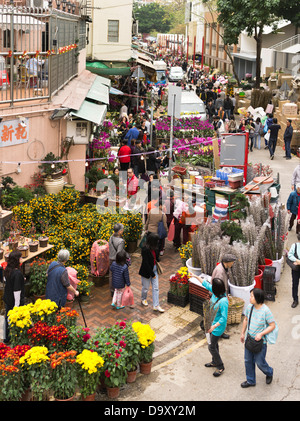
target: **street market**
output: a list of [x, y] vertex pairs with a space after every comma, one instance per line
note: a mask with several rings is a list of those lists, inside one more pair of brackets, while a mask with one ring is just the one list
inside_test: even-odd
[[[282, 194], [281, 174], [273, 169], [273, 162], [292, 159], [293, 170], [299, 163], [299, 78], [289, 78], [295, 101], [283, 98], [278, 88], [285, 78], [277, 73], [275, 90], [267, 80], [260, 95], [255, 88], [245, 89], [239, 87], [234, 79], [216, 69], [187, 60], [183, 55], [175, 57], [171, 50], [155, 48], [150, 41], [148, 47], [157, 60], [165, 59], [167, 79], [171, 67], [177, 66], [185, 70], [181, 81], [155, 85], [155, 77], [142, 66], [143, 75], [112, 77], [112, 86], [116, 94], [110, 95], [109, 110], [103, 123], [95, 127], [85, 157], [85, 191], [78, 191], [69, 180], [69, 160], [48, 153], [40, 163], [40, 172], [33, 174], [34, 184], [20, 187], [11, 177], [2, 177], [1, 202], [0, 287], [2, 324], [0, 401], [21, 400], [43, 401], [52, 400], [121, 400], [139, 374], [149, 375], [161, 350], [157, 345], [155, 323], [174, 306], [185, 311], [212, 355], [213, 376], [220, 377], [224, 370], [223, 363], [218, 363], [219, 349], [213, 342], [217, 336], [229, 339], [228, 330], [233, 325], [241, 331], [249, 317], [250, 304], [263, 305], [257, 298], [261, 293], [268, 307], [278, 299], [278, 286], [284, 269], [291, 256], [287, 249], [289, 232], [300, 220], [298, 202], [295, 210], [289, 203], [297, 199], [300, 179], [293, 178], [290, 188], [297, 197], [285, 201], [286, 191]], [[226, 317], [223, 330], [210, 308], [223, 298]], [[13, 268], [20, 276], [20, 296], [7, 288]], [[293, 307], [297, 307], [299, 275], [293, 275]], [[181, 95], [184, 91], [191, 94], [190, 108], [182, 108]], [[292, 124], [293, 136], [288, 150], [283, 136]], [[223, 293], [218, 297], [213, 283], [220, 280]], [[272, 144], [272, 128], [278, 124], [281, 128]], [[204, 117], [193, 96], [202, 101]], [[243, 387], [254, 386], [248, 375]], [[272, 383], [273, 373], [267, 373], [268, 384]], [[270, 312], [268, 325], [275, 323]], [[262, 160], [255, 162], [252, 157], [263, 156]]]

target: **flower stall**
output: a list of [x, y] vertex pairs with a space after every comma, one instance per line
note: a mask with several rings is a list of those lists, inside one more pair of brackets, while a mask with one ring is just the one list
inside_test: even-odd
[[63, 401], [78, 400], [95, 400], [95, 394], [101, 390], [113, 399], [119, 396], [121, 386], [136, 380], [129, 375], [140, 367], [140, 373], [143, 374], [142, 363], [148, 363], [148, 370], [144, 374], [150, 374], [155, 344], [155, 334], [148, 324], [138, 322], [132, 323], [124, 320], [116, 322], [113, 326], [97, 328], [93, 334], [88, 328], [83, 328], [77, 324], [78, 312], [66, 307], [59, 309], [56, 304], [49, 300], [37, 300], [36, 303], [13, 308], [8, 314], [11, 332], [12, 340], [10, 345], [0, 344], [0, 400], [5, 401], [28, 400], [40, 401], [51, 400]]

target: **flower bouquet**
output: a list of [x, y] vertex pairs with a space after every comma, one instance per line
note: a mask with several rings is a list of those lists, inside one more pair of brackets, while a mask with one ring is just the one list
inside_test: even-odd
[[48, 355], [48, 349], [45, 347], [36, 346], [28, 350], [23, 357], [21, 357], [19, 361], [25, 372], [28, 376], [28, 378], [34, 400], [41, 401], [47, 400], [47, 394], [51, 387], [51, 373], [49, 369], [49, 365], [50, 359]]
[[77, 353], [74, 349], [69, 351], [61, 352], [57, 352], [53, 353], [50, 357], [50, 363], [52, 378], [52, 387], [54, 394], [54, 398], [57, 400], [70, 400], [75, 394], [76, 389], [77, 385], [76, 368], [76, 355]]
[[100, 377], [101, 372], [104, 362], [103, 358], [96, 352], [90, 350], [84, 349], [76, 358], [76, 364], [78, 384], [80, 385], [80, 389], [82, 396], [84, 399], [91, 395], [95, 394], [97, 389]]

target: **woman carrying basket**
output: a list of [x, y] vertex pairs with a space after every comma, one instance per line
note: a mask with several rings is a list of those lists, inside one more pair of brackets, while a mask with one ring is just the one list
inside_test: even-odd
[[[208, 312], [204, 312], [204, 320], [205, 330], [210, 336], [208, 339], [209, 344], [208, 349], [212, 356], [212, 361], [205, 364], [205, 367], [217, 367], [213, 374], [215, 377], [219, 377], [223, 373], [225, 368], [219, 352], [219, 347], [218, 343], [220, 338], [224, 332], [227, 324], [228, 310], [229, 305], [224, 282], [221, 278], [213, 278], [211, 283], [198, 276], [192, 275], [194, 277], [208, 290], [213, 293], [210, 300]], [[209, 322], [213, 319], [212, 323]]]

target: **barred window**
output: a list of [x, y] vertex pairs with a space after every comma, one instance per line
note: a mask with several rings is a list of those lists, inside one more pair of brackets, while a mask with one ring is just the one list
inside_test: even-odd
[[108, 42], [119, 42], [119, 20], [108, 20]]

